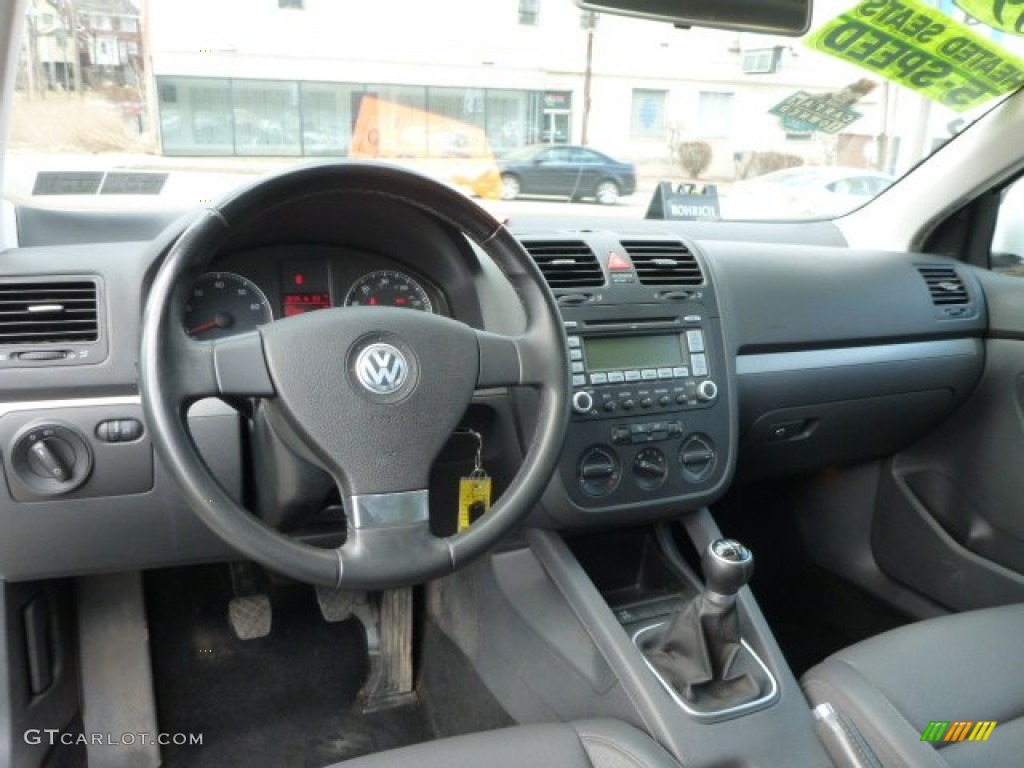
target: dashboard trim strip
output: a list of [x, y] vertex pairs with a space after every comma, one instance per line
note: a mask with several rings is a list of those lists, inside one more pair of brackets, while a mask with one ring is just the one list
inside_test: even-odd
[[141, 397], [137, 395], [98, 397], [87, 398], [0, 402], [0, 417], [13, 413], [26, 411], [89, 407], [128, 405], [141, 406]]
[[737, 355], [736, 372], [739, 376], [826, 368], [858, 366], [872, 364], [902, 362], [933, 358], [974, 356], [978, 354], [978, 340], [973, 338], [943, 340], [883, 345], [747, 355]]

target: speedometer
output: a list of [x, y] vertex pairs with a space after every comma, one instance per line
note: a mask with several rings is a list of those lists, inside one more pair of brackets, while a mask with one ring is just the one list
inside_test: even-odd
[[430, 299], [421, 283], [405, 273], [393, 270], [381, 270], [364, 275], [353, 284], [345, 298], [344, 306], [381, 306], [398, 307], [433, 312], [433, 307]]
[[214, 272], [201, 275], [193, 287], [193, 291], [185, 307], [185, 325], [187, 334], [195, 340], [211, 340], [250, 331], [262, 324], [273, 321], [273, 311], [265, 294], [250, 280], [234, 273], [226, 272]]

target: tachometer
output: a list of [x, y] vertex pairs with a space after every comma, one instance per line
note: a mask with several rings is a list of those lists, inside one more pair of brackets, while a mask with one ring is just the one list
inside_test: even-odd
[[416, 280], [405, 273], [393, 270], [381, 270], [364, 275], [353, 284], [345, 298], [344, 306], [383, 306], [408, 308], [430, 312], [434, 311], [430, 299], [423, 286]]
[[185, 308], [185, 324], [187, 335], [198, 340], [209, 340], [234, 335], [255, 329], [259, 325], [273, 321], [273, 310], [265, 294], [250, 280], [234, 273], [226, 272], [204, 273], [195, 283], [192, 294]]

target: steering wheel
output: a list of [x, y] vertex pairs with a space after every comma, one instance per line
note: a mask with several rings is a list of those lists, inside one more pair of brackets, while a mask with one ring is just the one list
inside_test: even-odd
[[[156, 275], [146, 302], [140, 357], [140, 389], [151, 438], [160, 457], [200, 520], [244, 556], [292, 578], [324, 586], [372, 589], [409, 585], [445, 575], [486, 552], [530, 512], [556, 467], [567, 424], [569, 388], [568, 353], [557, 306], [536, 265], [507, 229], [461, 193], [417, 173], [388, 166], [343, 162], [299, 168], [261, 181], [201, 213], [173, 244]], [[491, 257], [513, 286], [525, 312], [526, 328], [520, 335], [501, 335], [475, 329], [453, 319], [407, 309], [376, 307], [331, 308], [280, 320], [246, 333], [206, 343], [188, 338], [183, 325], [184, 308], [194, 279], [232, 233], [287, 203], [321, 194], [375, 196], [410, 205], [464, 233]], [[274, 430], [296, 451], [331, 474], [341, 493], [349, 525], [345, 543], [334, 550], [297, 542], [261, 522], [224, 491], [201, 457], [187, 427], [187, 408], [193, 401], [210, 396], [260, 397]], [[428, 481], [431, 464], [457, 425], [477, 389], [521, 385], [537, 389], [539, 396], [535, 431], [515, 478], [489, 511], [468, 530], [447, 538], [435, 537], [429, 529]]]

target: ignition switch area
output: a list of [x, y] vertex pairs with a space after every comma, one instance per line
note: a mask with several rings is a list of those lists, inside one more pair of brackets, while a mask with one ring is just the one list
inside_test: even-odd
[[87, 480], [92, 469], [92, 453], [79, 431], [71, 426], [54, 423], [31, 425], [24, 429], [15, 437], [10, 452], [12, 471], [23, 484], [40, 496], [56, 496], [68, 493], [78, 488]]

